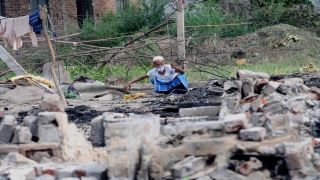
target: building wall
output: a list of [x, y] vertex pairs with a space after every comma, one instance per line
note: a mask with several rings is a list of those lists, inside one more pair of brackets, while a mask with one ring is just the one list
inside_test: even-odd
[[[62, 34], [69, 33], [73, 31], [73, 29], [78, 28], [77, 11], [77, 7], [76, 0], [48, 0], [49, 8], [49, 13], [55, 27], [56, 32], [60, 35]], [[3, 15], [6, 17], [17, 17], [27, 15], [32, 13], [31, 0], [4, 0], [2, 8], [3, 8]], [[117, 0], [92, 0], [93, 16], [95, 20], [99, 20], [100, 15], [109, 11], [116, 11], [116, 7], [115, 2]]]

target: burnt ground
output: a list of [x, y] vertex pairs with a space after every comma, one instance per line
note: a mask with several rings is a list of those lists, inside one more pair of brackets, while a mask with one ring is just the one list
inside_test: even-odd
[[[133, 108], [127, 105], [121, 105], [117, 106], [116, 103], [112, 108], [108, 110], [109, 112], [126, 113], [144, 114], [151, 113], [158, 114], [162, 117], [179, 117], [179, 108], [187, 108], [203, 106], [219, 106], [221, 103], [220, 95], [221, 97], [223, 90], [223, 81], [218, 80], [214, 79], [206, 86], [198, 88], [191, 89], [187, 94], [173, 95], [163, 95], [158, 98], [151, 100], [142, 101], [141, 106]], [[98, 116], [103, 114], [106, 111], [98, 111], [91, 107], [86, 105], [76, 105], [74, 106], [68, 106], [65, 110], [68, 116], [69, 122], [73, 122], [77, 124], [90, 124], [91, 120]], [[307, 73], [298, 73], [287, 75], [283, 75], [271, 76], [269, 80], [276, 81], [285, 78], [291, 78], [295, 77], [302, 78], [307, 86], [310, 87], [315, 86], [320, 88], [320, 72], [309, 72]], [[19, 123], [22, 122], [23, 118], [28, 115], [36, 115], [39, 109], [33, 108], [28, 111], [22, 111], [18, 112], [17, 119]]]

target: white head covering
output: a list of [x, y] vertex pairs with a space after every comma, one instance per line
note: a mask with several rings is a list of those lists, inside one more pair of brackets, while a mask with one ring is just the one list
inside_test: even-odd
[[165, 59], [161, 56], [156, 56], [153, 58], [153, 62], [157, 60], [163, 60]]

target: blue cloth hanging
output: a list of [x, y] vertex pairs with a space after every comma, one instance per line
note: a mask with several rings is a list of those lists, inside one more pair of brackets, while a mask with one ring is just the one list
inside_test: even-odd
[[39, 32], [43, 29], [42, 24], [40, 17], [40, 12], [38, 11], [35, 12], [29, 15], [29, 24], [33, 27], [33, 31], [35, 32]]

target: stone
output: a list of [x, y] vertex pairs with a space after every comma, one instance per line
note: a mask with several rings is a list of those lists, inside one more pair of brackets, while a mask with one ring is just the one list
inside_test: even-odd
[[281, 94], [286, 95], [293, 94], [293, 92], [291, 90], [291, 85], [289, 84], [280, 84], [276, 90], [276, 92], [280, 93]]
[[203, 107], [185, 108], [181, 108], [179, 109], [179, 113], [180, 117], [198, 116], [206, 116], [213, 117], [218, 116], [221, 108], [221, 106], [203, 106]]
[[83, 163], [92, 162], [94, 159], [95, 154], [93, 150], [93, 148], [91, 142], [87, 141], [83, 134], [81, 132], [77, 132], [79, 131], [74, 123], [69, 123], [66, 128], [62, 129], [61, 132], [62, 137], [61, 138], [60, 148], [61, 150], [61, 156], [62, 160], [66, 162], [79, 163]]
[[236, 132], [240, 130], [241, 129], [245, 128], [249, 128], [251, 126], [248, 123], [250, 116], [250, 114], [248, 113], [242, 113], [238, 114], [226, 115], [223, 122], [224, 122], [224, 127], [226, 132]]
[[37, 165], [38, 163], [30, 159], [29, 159], [18, 153], [12, 152], [10, 152], [1, 162], [1, 166], [10, 165], [15, 165], [19, 166], [26, 165]]
[[39, 113], [38, 114], [38, 126], [43, 125], [48, 125], [53, 124], [60, 128], [65, 128], [67, 126], [68, 122], [68, 117], [66, 113], [62, 112], [41, 112]]
[[265, 115], [267, 120], [266, 119], [265, 127], [267, 131], [268, 134], [276, 135], [279, 134], [284, 134], [290, 131], [291, 130], [290, 125], [290, 118], [288, 113], [284, 114], [276, 114], [272, 115], [271, 113], [268, 113]]
[[309, 107], [311, 108], [317, 105], [317, 104], [314, 100], [308, 99], [306, 99], [305, 102], [308, 106]]
[[51, 175], [47, 174], [44, 174], [39, 176], [34, 180], [55, 180], [55, 177]]
[[286, 78], [281, 81], [285, 84], [291, 84], [297, 82], [303, 84], [304, 83], [303, 79], [299, 78]]
[[159, 138], [160, 134], [160, 119], [159, 115], [148, 114], [146, 115], [137, 115], [126, 118], [114, 118], [114, 114], [110, 113], [106, 116], [104, 124], [105, 130], [105, 142], [108, 154], [108, 162], [109, 166], [108, 173], [109, 178], [125, 178], [132, 179], [136, 173], [139, 159], [139, 150], [142, 146], [142, 142], [147, 143], [153, 143]]
[[16, 143], [14, 144], [21, 143], [30, 143], [32, 138], [32, 135], [29, 128], [27, 127], [22, 127], [18, 125], [15, 130], [14, 135], [12, 139], [11, 143]]
[[305, 99], [308, 97], [305, 95], [301, 95], [299, 96], [295, 96], [291, 98], [287, 99], [285, 103], [290, 107], [292, 108], [292, 107], [300, 105], [305, 106]]
[[52, 125], [40, 125], [38, 129], [39, 141], [40, 142], [60, 142], [60, 135], [58, 129], [55, 125], [51, 124]]
[[29, 128], [32, 135], [33, 136], [39, 137], [38, 136], [38, 119], [37, 121], [38, 117], [36, 116], [25, 116], [22, 123], [21, 122], [21, 126], [27, 127]]
[[217, 117], [201, 116], [196, 116], [194, 117], [182, 117], [172, 118], [174, 117], [163, 118], [159, 119], [161, 120], [161, 124], [165, 125], [166, 124], [173, 124], [183, 122], [192, 122], [209, 121], [216, 121], [219, 119], [214, 119]]
[[9, 143], [11, 140], [13, 136], [17, 123], [17, 121], [14, 116], [10, 115], [6, 115], [3, 119], [0, 125], [0, 142], [7, 143]]
[[0, 159], [2, 159], [10, 153], [10, 152], [19, 153], [19, 147], [18, 145], [8, 144], [1, 144], [0, 147]]
[[41, 162], [43, 158], [50, 158], [50, 156], [48, 152], [44, 152], [39, 151], [35, 152], [33, 156], [32, 156], [29, 158], [39, 163]]
[[269, 74], [262, 72], [256, 72], [244, 69], [245, 70], [238, 70], [237, 74], [241, 77], [241, 76], [244, 77], [249, 77], [254, 79], [254, 80], [258, 78], [262, 79], [267, 78], [265, 79], [270, 79], [270, 78]]
[[43, 97], [39, 104], [39, 108], [40, 112], [48, 111], [51, 112], [64, 112], [64, 107], [63, 103], [60, 98], [57, 94], [48, 94], [44, 96]]
[[239, 135], [241, 140], [245, 141], [249, 140], [256, 141], [261, 141], [265, 139], [266, 135], [266, 129], [263, 127], [252, 127], [254, 128], [245, 129], [241, 129]]
[[267, 102], [262, 108], [261, 110], [265, 113], [269, 113], [268, 112], [275, 114], [280, 113], [282, 113], [288, 110], [288, 108], [280, 101], [270, 101], [272, 102]]
[[251, 113], [251, 116], [249, 122], [251, 124], [255, 127], [263, 127], [265, 123], [266, 119], [266, 118], [263, 113], [259, 112], [253, 112], [255, 113]]
[[252, 102], [251, 104], [251, 108], [253, 112], [255, 112], [260, 111], [260, 110], [267, 102], [268, 101], [264, 98], [258, 98], [258, 99]]
[[99, 116], [91, 120], [91, 124], [90, 137], [88, 139], [92, 144], [94, 146], [103, 146], [105, 145], [104, 138], [104, 133], [103, 120], [103, 116]]
[[59, 143], [31, 143], [27, 144], [21, 144], [19, 149], [19, 153], [29, 158], [33, 156], [38, 152], [47, 152], [50, 156], [51, 157], [55, 157], [60, 159], [61, 157], [61, 151], [59, 147]]
[[236, 168], [236, 171], [244, 175], [248, 175], [249, 174], [253, 171], [257, 170], [262, 167], [262, 162], [258, 159], [254, 157], [250, 157], [250, 160], [240, 165]]
[[15, 180], [35, 180], [37, 176], [37, 175], [33, 167], [26, 167], [22, 168], [11, 168], [8, 173], [8, 175], [6, 179]]
[[252, 142], [248, 141], [248, 142], [239, 141], [234, 148], [233, 152], [247, 153], [256, 152], [258, 151], [260, 144], [259, 142]]
[[264, 173], [263, 173], [260, 171], [253, 171], [255, 172], [251, 172], [248, 176], [250, 179], [255, 180], [259, 180], [257, 179], [262, 180], [267, 180], [267, 178]]
[[[79, 166], [75, 165], [69, 165], [63, 168], [58, 169], [57, 172], [57, 178], [58, 180], [70, 177], [72, 177], [72, 175], [74, 171]], [[77, 179], [79, 179], [78, 177]]]
[[257, 94], [261, 94], [261, 92], [264, 86], [265, 86], [269, 83], [269, 79], [265, 78], [261, 79], [262, 78], [257, 78], [256, 80], [255, 78], [254, 85], [254, 90]]
[[249, 96], [247, 95], [252, 94], [254, 93], [253, 80], [252, 78], [248, 77], [244, 77], [239, 79], [242, 81], [242, 91], [244, 95], [245, 96]]
[[224, 131], [224, 127], [223, 122], [219, 121], [206, 121], [204, 122], [185, 122], [172, 124], [164, 125], [161, 126], [160, 130], [163, 135], [170, 135], [172, 136], [177, 135], [188, 136], [193, 134], [197, 134], [218, 135], [222, 135]]
[[171, 175], [176, 178], [181, 178], [186, 177], [195, 173], [201, 170], [205, 167], [206, 162], [203, 157], [187, 156], [189, 157], [187, 157], [181, 161], [173, 165], [173, 167], [169, 170], [171, 171]]
[[216, 171], [214, 171], [208, 174], [212, 179], [219, 180], [224, 180], [222, 179], [229, 180], [250, 180], [250, 179], [242, 175], [228, 169], [222, 168], [224, 169], [220, 169]]
[[296, 114], [300, 114], [304, 113], [305, 109], [303, 108], [306, 106], [301, 105], [297, 105], [291, 108], [293, 113]]
[[[315, 172], [315, 169], [313, 164], [311, 160], [312, 160], [312, 155], [314, 152], [312, 145], [312, 141], [311, 138], [306, 138], [297, 142], [284, 142], [284, 146], [285, 150], [284, 155], [285, 153], [285, 161], [289, 170], [299, 170], [302, 174], [306, 173]], [[308, 172], [303, 172], [303, 171], [307, 171]]]
[[[94, 162], [90, 163], [89, 163], [81, 165], [77, 167], [76, 168], [73, 172], [73, 176], [76, 177], [83, 179], [83, 177], [93, 177], [97, 179], [98, 180], [102, 180], [107, 179], [107, 176], [108, 164], [102, 164]], [[80, 176], [83, 174], [85, 176]]]
[[263, 94], [265, 97], [270, 95], [271, 93], [275, 92], [278, 87], [279, 87], [280, 83], [278, 82], [271, 81], [262, 89], [261, 94]]

